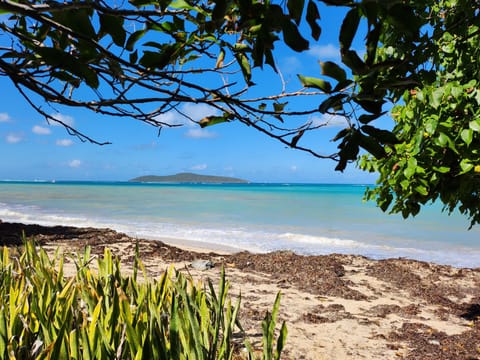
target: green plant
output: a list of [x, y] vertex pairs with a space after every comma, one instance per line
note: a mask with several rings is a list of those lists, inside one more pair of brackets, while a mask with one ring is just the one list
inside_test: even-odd
[[[275, 332], [280, 304], [281, 293], [278, 293], [274, 303], [272, 313], [267, 312], [262, 324], [262, 346], [263, 344], [262, 360], [276, 360], [280, 359], [287, 337], [287, 329], [285, 321], [281, 325], [280, 333], [276, 341], [276, 347], [274, 350], [275, 336]], [[250, 360], [256, 359], [255, 353], [250, 343], [246, 340], [245, 344], [246, 344]]]
[[[119, 260], [113, 258], [110, 249], [105, 249], [103, 258], [99, 258], [96, 272], [90, 267], [92, 260], [89, 247], [75, 259], [77, 274], [69, 278], [64, 276], [64, 256], [57, 251], [51, 259], [42, 248], [38, 249], [33, 241], [25, 241], [24, 248], [17, 254], [4, 247], [0, 254], [0, 359], [195, 359], [204, 360], [217, 359], [228, 360], [233, 358], [235, 351], [233, 333], [241, 328], [238, 323], [240, 298], [233, 304], [227, 295], [229, 287], [223, 270], [217, 290], [210, 280], [206, 288], [171, 267], [156, 280], [145, 279], [137, 279], [138, 270], [144, 269], [137, 252], [132, 276], [126, 277], [121, 274]], [[266, 324], [268, 337], [264, 342], [268, 347], [272, 343], [273, 331], [279, 304], [278, 296], [272, 314]], [[282, 327], [282, 334], [286, 334]]]

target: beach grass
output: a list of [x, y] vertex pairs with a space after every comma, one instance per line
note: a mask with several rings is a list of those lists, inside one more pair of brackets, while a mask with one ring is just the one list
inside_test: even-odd
[[122, 273], [119, 262], [107, 247], [102, 257], [94, 259], [88, 246], [73, 259], [76, 267], [76, 275], [68, 277], [64, 275], [65, 256], [58, 251], [51, 257], [32, 240], [24, 240], [24, 245], [18, 248], [4, 247], [0, 254], [0, 359], [202, 359], [280, 359], [288, 330], [283, 322], [277, 336], [277, 321], [280, 299], [279, 293], [271, 312], [267, 312], [262, 323], [263, 344], [255, 348], [246, 338], [239, 321], [240, 295], [233, 300], [228, 293], [230, 285], [223, 270], [218, 284], [196, 282], [189, 276], [177, 271], [172, 266], [157, 279], [148, 279], [138, 255], [138, 245], [134, 261], [133, 273], [127, 276]]

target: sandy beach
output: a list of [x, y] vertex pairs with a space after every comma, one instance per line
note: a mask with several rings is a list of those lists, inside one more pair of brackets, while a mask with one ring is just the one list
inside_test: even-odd
[[[352, 255], [300, 256], [290, 252], [277, 252], [265, 254], [255, 254], [246, 252], [232, 253], [225, 249], [210, 249], [190, 248], [185, 243], [172, 246], [174, 239], [168, 239], [169, 245], [159, 241], [136, 239], [109, 229], [80, 228], [59, 226], [49, 227], [0, 222], [0, 244], [8, 246], [20, 245], [22, 230], [29, 237], [33, 237], [49, 252], [59, 248], [65, 253], [76, 253], [90, 244], [93, 256], [102, 256], [105, 247], [109, 247], [121, 260], [124, 271], [131, 269], [135, 245], [138, 240], [141, 258], [150, 279], [155, 279], [172, 263], [178, 269], [189, 273], [197, 279], [205, 281], [209, 278], [216, 282], [223, 266], [231, 284], [230, 295], [234, 297], [242, 293], [241, 320], [248, 337], [255, 343], [261, 339], [259, 333], [265, 312], [270, 309], [278, 291], [282, 293], [280, 321], [286, 320], [289, 334], [283, 359], [480, 359], [480, 269], [459, 268], [405, 259], [372, 260], [365, 257]], [[210, 260], [216, 266], [207, 270], [194, 269], [190, 265], [195, 259]]]

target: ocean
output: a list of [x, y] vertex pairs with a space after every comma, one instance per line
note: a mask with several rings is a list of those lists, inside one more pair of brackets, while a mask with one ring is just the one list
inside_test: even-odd
[[399, 215], [389, 215], [376, 208], [375, 203], [363, 201], [365, 186], [355, 185], [296, 184], [148, 184], [121, 182], [5, 182], [0, 182], [0, 219], [4, 221], [56, 225], [108, 227], [135, 237], [153, 239], [167, 239], [174, 245], [176, 240], [189, 242], [200, 247], [214, 247], [261, 252], [289, 250], [299, 254], [314, 255], [337, 253], [362, 255], [376, 259], [395, 257], [403, 257], [463, 267], [480, 267], [480, 225], [468, 231], [469, 221], [458, 213], [450, 215], [441, 212], [442, 206], [436, 204], [425, 207], [417, 217], [405, 220]]

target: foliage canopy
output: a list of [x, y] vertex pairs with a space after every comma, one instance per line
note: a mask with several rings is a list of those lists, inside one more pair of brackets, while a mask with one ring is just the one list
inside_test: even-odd
[[[190, 119], [203, 127], [234, 120], [242, 122], [291, 147], [337, 161], [336, 170], [343, 171], [349, 163], [357, 162], [362, 170], [379, 172], [378, 186], [368, 193], [384, 211], [401, 212], [405, 217], [418, 214], [422, 205], [440, 199], [449, 212], [457, 208], [475, 224], [480, 221], [479, 177], [480, 173], [480, 74], [479, 70], [480, 0], [362, 0], [289, 0], [285, 2], [250, 0], [156, 0], [132, 0], [119, 6], [103, 1], [21, 1], [5, 0], [0, 2], [2, 39], [0, 49], [0, 74], [9, 77], [33, 107], [51, 121], [58, 121], [32, 99], [32, 92], [48, 103], [87, 108], [106, 115], [127, 116], [159, 127], [175, 125], [162, 122], [162, 114], [173, 110], [179, 112], [178, 104], [185, 102], [206, 104], [212, 108], [212, 115], [201, 119]], [[296, 52], [306, 51], [311, 43], [321, 39], [320, 13], [324, 6], [333, 6], [346, 14], [338, 32], [340, 62], [321, 61], [321, 74], [298, 74], [301, 88], [288, 92], [279, 72], [281, 88], [255, 96], [256, 68], [277, 72], [275, 45], [285, 44]], [[303, 120], [306, 116], [320, 113], [344, 117], [346, 125], [333, 140], [338, 143], [338, 151], [333, 154], [323, 154], [307, 142], [304, 135], [326, 125]], [[311, 108], [294, 108], [292, 97], [311, 97]], [[85, 140], [96, 141], [70, 127], [71, 132]], [[394, 127], [385, 127], [383, 119], [390, 114]]]

